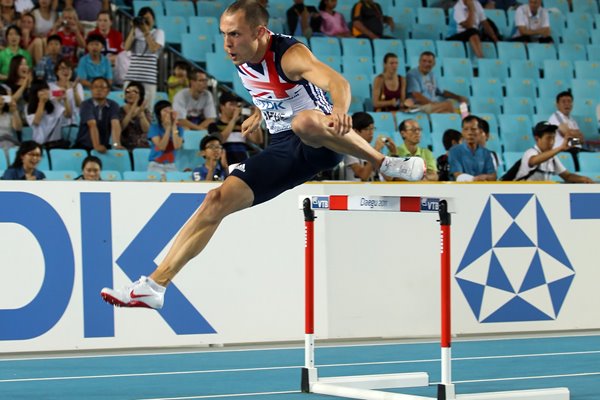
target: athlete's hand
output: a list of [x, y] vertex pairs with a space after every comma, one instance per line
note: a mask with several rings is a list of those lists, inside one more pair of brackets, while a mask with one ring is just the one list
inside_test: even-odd
[[254, 111], [248, 118], [244, 120], [241, 126], [241, 132], [243, 137], [246, 137], [251, 134], [259, 130], [261, 122], [261, 113]]
[[352, 128], [352, 120], [350, 116], [345, 113], [334, 112], [328, 116], [327, 115], [328, 121], [327, 130], [331, 133], [335, 135], [341, 136], [347, 134]]

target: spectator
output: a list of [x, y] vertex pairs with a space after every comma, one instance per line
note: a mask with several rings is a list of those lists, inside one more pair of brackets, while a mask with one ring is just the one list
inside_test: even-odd
[[525, 152], [521, 160], [520, 166], [516, 176], [516, 180], [537, 181], [547, 181], [551, 180], [551, 175], [559, 175], [565, 182], [572, 183], [594, 183], [590, 178], [569, 172], [558, 159], [557, 154], [562, 151], [567, 151], [571, 146], [569, 141], [570, 137], [569, 133], [566, 134], [560, 146], [555, 145], [557, 126], [547, 122], [539, 122], [534, 128], [533, 133], [536, 145]]
[[515, 13], [515, 21], [516, 31], [512, 37], [512, 41], [549, 43], [553, 43], [550, 26], [549, 15], [547, 10], [541, 6], [541, 0], [529, 0], [528, 4], [524, 4], [518, 7]]
[[90, 35], [97, 34], [101, 35], [105, 40], [102, 54], [108, 58], [112, 66], [114, 66], [119, 53], [123, 51], [123, 35], [118, 31], [112, 28], [112, 18], [110, 10], [104, 10], [99, 12], [96, 21], [96, 28], [88, 33], [88, 39]]
[[6, 39], [6, 30], [9, 26], [17, 24], [20, 16], [16, 9], [14, 0], [2, 0], [0, 3], [0, 48], [4, 48], [7, 44]]
[[0, 149], [6, 149], [18, 146], [19, 142], [17, 135], [17, 132], [21, 131], [22, 127], [22, 121], [16, 103], [12, 100], [10, 95], [8, 95], [7, 89], [4, 85], [0, 85]]
[[10, 62], [9, 70], [6, 84], [11, 90], [12, 100], [16, 102], [19, 110], [23, 110], [27, 100], [29, 92], [29, 87], [32, 80], [32, 74], [27, 59], [22, 55], [15, 55]]
[[32, 83], [30, 93], [31, 93], [30, 100], [27, 107], [27, 121], [33, 130], [33, 140], [42, 145], [48, 148], [67, 148], [71, 145], [64, 140], [62, 134], [63, 118], [70, 118], [72, 113], [69, 103], [64, 92], [58, 97], [51, 97], [51, 93], [48, 84], [44, 81], [37, 80]]
[[496, 175], [492, 159], [491, 152], [480, 145], [482, 132], [478, 125], [479, 118], [471, 114], [462, 120], [462, 134], [463, 142], [451, 148], [449, 152], [449, 161], [451, 178], [459, 182], [482, 181], [496, 181]]
[[483, 8], [477, 0], [458, 0], [454, 7], [454, 14], [453, 12], [454, 24], [450, 24], [455, 27], [455, 32], [446, 39], [456, 41], [469, 42], [474, 53], [479, 58], [483, 58], [483, 52], [481, 42], [481, 37], [480, 28], [483, 28], [484, 32], [490, 37], [493, 42], [497, 42], [498, 38], [488, 21], [484, 13]]
[[24, 57], [27, 62], [28, 67], [32, 69], [32, 61], [31, 56], [28, 51], [23, 49], [20, 47], [21, 31], [15, 24], [6, 28], [6, 33], [7, 47], [0, 51], [0, 80], [6, 80], [8, 77], [10, 63], [13, 57], [20, 55]]
[[187, 62], [182, 60], [177, 60], [174, 65], [173, 74], [168, 78], [167, 83], [169, 101], [172, 102], [174, 101], [174, 96], [180, 91], [189, 87], [190, 83], [188, 76], [189, 70], [189, 66]]
[[444, 133], [442, 139], [443, 145], [446, 151], [445, 154], [441, 155], [437, 158], [438, 180], [441, 181], [450, 181], [450, 165], [448, 161], [448, 154], [450, 149], [461, 142], [462, 136], [461, 132], [453, 129], [447, 129]]
[[[484, 118], [479, 118], [478, 125], [481, 131], [480, 140], [480, 145], [485, 148], [490, 137], [490, 127], [488, 122]], [[498, 155], [494, 150], [490, 150], [495, 171], [497, 172], [501, 162]]]
[[335, 10], [337, 4], [337, 0], [320, 0], [319, 7], [321, 19], [321, 23], [320, 30], [322, 34], [326, 36], [345, 37], [351, 37], [352, 35], [343, 15]]
[[33, 65], [36, 65], [42, 57], [44, 53], [44, 45], [42, 39], [35, 34], [35, 27], [36, 23], [35, 18], [30, 12], [21, 14], [18, 25], [22, 34], [20, 42], [20, 47], [28, 51], [32, 58]]
[[419, 64], [417, 68], [412, 68], [407, 74], [407, 94], [414, 102], [417, 107], [422, 111], [426, 113], [454, 113], [457, 106], [452, 100], [459, 102], [468, 102], [466, 98], [453, 93], [449, 91], [440, 89], [437, 84], [433, 71], [435, 64], [435, 56], [432, 52], [426, 51], [419, 56]]
[[103, 36], [98, 34], [92, 34], [87, 36], [87, 42], [86, 46], [88, 53], [81, 58], [77, 67], [77, 76], [84, 88], [89, 89], [91, 86], [91, 78], [104, 77], [109, 83], [109, 88], [112, 84], [112, 69], [109, 59], [102, 54], [102, 50], [105, 46], [105, 41]]
[[207, 135], [200, 141], [200, 155], [204, 158], [205, 162], [203, 165], [196, 168], [192, 171], [192, 176], [194, 181], [223, 181], [227, 175], [227, 164], [224, 158], [223, 147], [221, 142], [218, 136]]
[[[406, 79], [398, 73], [398, 56], [393, 53], [387, 53], [384, 57], [383, 61], [384, 65], [383, 73], [376, 76], [373, 83], [372, 100], [375, 111], [396, 111], [406, 109], [405, 100], [406, 102]], [[414, 104], [411, 99], [410, 105]]]
[[46, 37], [52, 29], [58, 18], [58, 15], [56, 9], [59, 2], [52, 0], [38, 0], [38, 6], [32, 10], [32, 14], [35, 18], [36, 22], [35, 29], [35, 35], [39, 37]]
[[302, 36], [309, 38], [315, 33], [319, 33], [321, 24], [321, 16], [318, 10], [313, 6], [307, 6], [304, 4], [304, 0], [294, 0], [294, 5], [288, 9], [286, 13], [288, 28], [291, 35]]
[[125, 78], [125, 87], [129, 81], [135, 81], [140, 82], [144, 85], [146, 96], [146, 105], [150, 111], [153, 105], [156, 92], [158, 69], [158, 57], [165, 43], [165, 39], [164, 32], [160, 29], [154, 27], [155, 23], [155, 16], [153, 10], [149, 7], [142, 7], [138, 13], [139, 20], [134, 18], [132, 23], [134, 27], [130, 31], [125, 41], [124, 50], [131, 50], [131, 60]]
[[63, 117], [63, 138], [67, 138], [70, 140], [74, 140], [77, 133], [77, 125], [80, 120], [80, 107], [84, 98], [84, 91], [82, 85], [76, 80], [72, 81], [73, 71], [72, 66], [68, 60], [60, 60], [55, 67], [55, 74], [58, 78], [57, 81], [49, 83], [51, 93], [56, 97], [60, 97], [64, 93], [72, 111], [72, 114], [70, 118]]
[[1, 180], [41, 180], [45, 179], [45, 174], [37, 169], [43, 153], [41, 145], [34, 141], [24, 141], [19, 148], [14, 161], [8, 169], [4, 173]]
[[55, 68], [61, 57], [62, 38], [58, 35], [51, 35], [46, 40], [46, 53], [36, 65], [35, 68], [35, 74], [38, 79], [42, 79], [48, 82], [55, 82], [57, 79], [55, 71]]
[[75, 9], [71, 8], [65, 8], [62, 13], [61, 17], [57, 19], [52, 29], [49, 33], [51, 34], [56, 34], [60, 36], [62, 45], [61, 49], [62, 53], [60, 57], [68, 59], [76, 67], [78, 60], [78, 48], [86, 48], [85, 40], [83, 33], [83, 29], [80, 24]]
[[582, 144], [584, 140], [584, 137], [575, 119], [570, 116], [573, 108], [573, 95], [568, 91], [562, 91], [556, 97], [556, 101], [557, 111], [550, 115], [548, 122], [552, 125], [558, 126], [554, 143], [554, 147], [561, 147], [565, 136], [568, 135], [573, 138], [577, 138]]
[[89, 155], [85, 158], [82, 163], [82, 174], [74, 179], [76, 180], [101, 181], [102, 161], [98, 157]]
[[119, 109], [119, 119], [121, 122], [122, 132], [121, 136], [122, 144], [125, 148], [131, 151], [135, 148], [149, 148], [148, 135], [151, 117], [148, 112], [145, 104], [145, 93], [144, 86], [138, 82], [130, 82], [125, 90], [125, 104]]
[[215, 106], [212, 94], [207, 88], [208, 79], [206, 73], [199, 71], [191, 72], [190, 87], [179, 91], [174, 97], [173, 107], [179, 117], [178, 123], [185, 129], [192, 130], [206, 130], [208, 126], [215, 121], [216, 115]]
[[393, 31], [395, 28], [394, 20], [390, 17], [384, 15], [381, 6], [373, 0], [360, 0], [352, 7], [352, 35], [356, 37], [367, 38], [371, 39], [384, 38], [384, 24], [387, 24]]
[[160, 172], [162, 174], [169, 172], [177, 172], [177, 168], [175, 164], [175, 150], [181, 148], [183, 141], [183, 128], [176, 123], [177, 119], [177, 111], [172, 110], [171, 103], [165, 100], [157, 101], [154, 107], [155, 119], [156, 122], [151, 125], [147, 138], [151, 141], [148, 171]]
[[[420, 157], [425, 161], [426, 169], [423, 180], [430, 181], [438, 181], [438, 174], [436, 161], [432, 153], [429, 149], [419, 146], [421, 138], [422, 130], [417, 121], [412, 119], [408, 119], [401, 122], [399, 126], [399, 130], [404, 142], [398, 148], [397, 155], [400, 157]], [[394, 178], [394, 180], [402, 180], [398, 178]]]
[[[241, 99], [230, 92], [223, 92], [219, 99], [219, 118], [208, 126], [208, 131], [210, 135], [218, 136], [224, 146], [227, 162], [230, 165], [242, 162], [248, 158], [248, 149], [247, 142], [258, 145], [262, 145], [264, 141], [264, 133], [260, 128], [252, 132], [246, 138], [242, 134], [242, 124], [245, 118], [251, 113], [249, 109], [242, 109], [241, 104]], [[248, 111], [245, 116], [243, 111]]]
[[102, 77], [97, 77], [92, 80], [91, 93], [92, 98], [82, 101], [80, 109], [80, 125], [76, 141], [74, 147], [89, 150], [95, 150], [101, 153], [105, 153], [111, 146], [110, 139], [113, 138], [112, 148], [123, 149], [120, 142], [121, 138], [121, 128], [119, 120], [119, 107], [117, 103], [107, 98], [108, 93], [110, 88], [106, 79]]
[[89, 28], [88, 30], [92, 29], [96, 22], [98, 14], [103, 10], [110, 10], [110, 0], [65, 0], [65, 8], [75, 8], [79, 20], [83, 23], [85, 27]]

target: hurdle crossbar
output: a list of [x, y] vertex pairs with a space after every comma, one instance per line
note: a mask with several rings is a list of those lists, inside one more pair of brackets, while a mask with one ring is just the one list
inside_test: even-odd
[[[316, 195], [300, 197], [300, 208], [303, 209], [305, 225], [305, 365], [302, 370], [301, 389], [304, 392], [368, 400], [570, 400], [570, 393], [567, 387], [556, 388], [521, 390], [457, 395], [452, 381], [451, 368], [451, 213], [455, 207], [448, 199], [429, 197], [400, 196]], [[319, 378], [315, 360], [314, 316], [314, 232], [315, 210], [352, 211], [435, 212], [439, 214], [441, 257], [441, 333], [440, 337], [441, 353], [441, 380], [437, 387], [437, 394], [435, 398], [380, 391], [376, 389], [420, 387], [429, 385], [429, 376], [426, 372], [349, 376]]]

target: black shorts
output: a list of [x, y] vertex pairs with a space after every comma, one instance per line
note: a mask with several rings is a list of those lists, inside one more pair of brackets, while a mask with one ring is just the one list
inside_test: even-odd
[[260, 204], [273, 198], [285, 191], [306, 182], [320, 172], [335, 167], [343, 159], [342, 155], [324, 147], [316, 148], [306, 145], [291, 131], [284, 131], [271, 136], [271, 142], [265, 150], [249, 158], [235, 168], [231, 175], [241, 179], [250, 187], [254, 194], [254, 205]]

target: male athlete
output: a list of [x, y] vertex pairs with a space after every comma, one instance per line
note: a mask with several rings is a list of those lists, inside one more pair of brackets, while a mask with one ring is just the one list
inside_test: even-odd
[[[220, 21], [220, 29], [224, 37], [224, 48], [236, 66], [243, 83], [252, 96], [258, 110], [242, 124], [242, 134], [247, 135], [256, 130], [263, 118], [271, 135], [271, 143], [266, 149], [237, 166], [220, 187], [209, 191], [200, 207], [181, 230], [166, 257], [149, 277], [143, 277], [122, 290], [105, 288], [100, 292], [104, 300], [116, 306], [161, 309], [166, 287], [187, 262], [202, 251], [225, 216], [271, 199], [283, 192], [307, 181], [320, 171], [332, 168], [340, 162], [343, 154], [349, 154], [370, 162], [386, 175], [412, 181], [422, 180], [425, 168], [422, 158], [395, 158], [385, 157], [351, 129], [352, 119], [347, 113], [351, 97], [349, 84], [342, 76], [315, 58], [308, 48], [291, 37], [272, 33], [267, 29], [268, 11], [254, 0], [237, 0], [225, 10]], [[326, 100], [324, 90], [330, 93], [333, 105]]]

